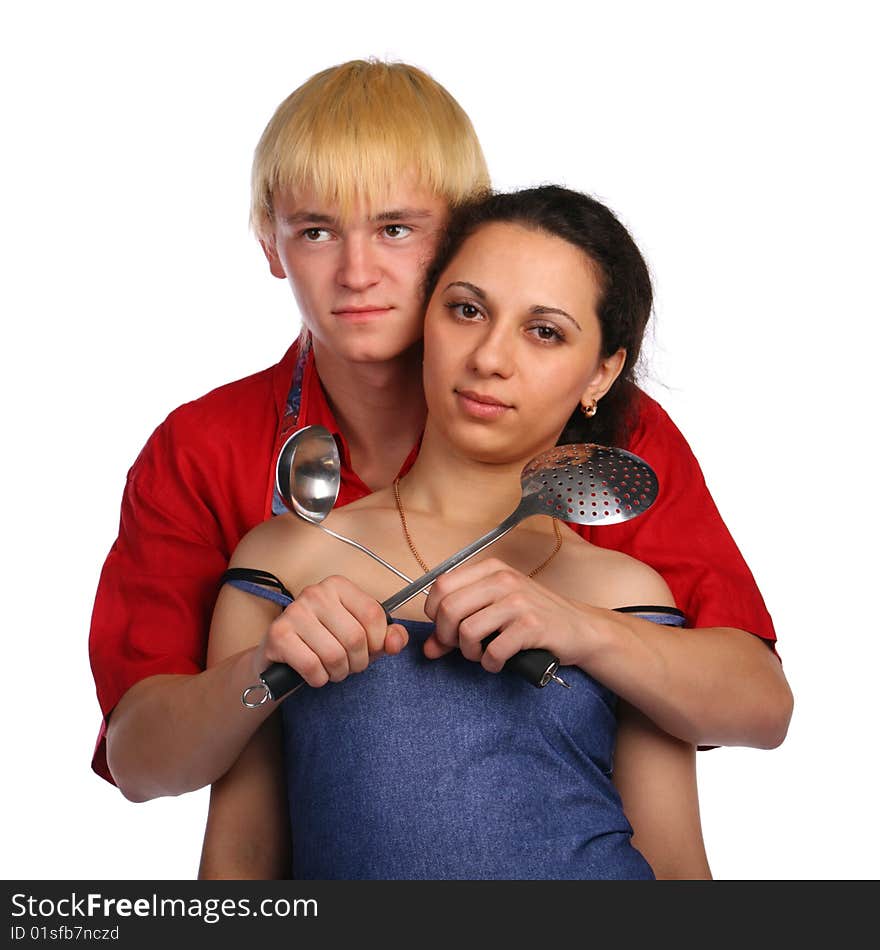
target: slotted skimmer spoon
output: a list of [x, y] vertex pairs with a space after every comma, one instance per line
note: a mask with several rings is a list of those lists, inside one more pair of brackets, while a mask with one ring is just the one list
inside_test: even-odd
[[[656, 499], [659, 487], [655, 473], [645, 461], [626, 450], [590, 444], [575, 444], [554, 447], [531, 460], [524, 468], [521, 477], [522, 497], [515, 510], [496, 527], [442, 562], [433, 569], [381, 603], [389, 619], [392, 612], [426, 589], [440, 576], [465, 562], [505, 535], [523, 520], [534, 515], [546, 515], [565, 521], [588, 525], [608, 525], [622, 523], [637, 517], [649, 508]], [[257, 706], [269, 699], [276, 699], [300, 687], [305, 682], [295, 670], [283, 663], [274, 663], [262, 673], [259, 684], [246, 688], [241, 701], [247, 706]], [[262, 695], [258, 701], [250, 701], [250, 695], [259, 691]]]

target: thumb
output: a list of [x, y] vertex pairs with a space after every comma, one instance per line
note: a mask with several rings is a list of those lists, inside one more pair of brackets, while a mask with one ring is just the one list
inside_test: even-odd
[[423, 649], [425, 657], [429, 659], [437, 659], [449, 653], [453, 648], [442, 643], [437, 639], [436, 635], [432, 633], [425, 641]]
[[388, 626], [382, 652], [387, 655], [395, 655], [401, 652], [407, 645], [409, 638], [408, 632], [404, 626], [395, 623]]

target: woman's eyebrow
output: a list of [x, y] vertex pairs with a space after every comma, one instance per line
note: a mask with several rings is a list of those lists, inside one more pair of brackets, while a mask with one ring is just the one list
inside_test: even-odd
[[461, 287], [469, 291], [482, 300], [486, 300], [487, 296], [483, 290], [477, 286], [467, 281], [453, 281], [444, 290], [448, 290], [453, 287]]
[[554, 314], [562, 316], [568, 319], [579, 330], [581, 330], [580, 324], [570, 314], [563, 310], [558, 308], [537, 305], [531, 308], [531, 312], [537, 315]]
[[[559, 308], [541, 305], [536, 305], [531, 307], [529, 312], [535, 315], [546, 315], [553, 314], [561, 316], [568, 320], [580, 331], [582, 328], [575, 318], [565, 311]], [[475, 296], [482, 300], [487, 300], [487, 294], [478, 286], [466, 281], [454, 281], [447, 285], [446, 290], [455, 287], [460, 287], [466, 289]]]

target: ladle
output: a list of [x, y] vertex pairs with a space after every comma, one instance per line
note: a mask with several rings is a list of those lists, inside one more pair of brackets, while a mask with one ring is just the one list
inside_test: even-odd
[[[505, 535], [525, 518], [542, 514], [573, 523], [592, 525], [608, 525], [626, 522], [646, 511], [656, 499], [659, 487], [655, 473], [643, 459], [623, 449], [589, 444], [575, 444], [555, 447], [535, 457], [524, 468], [521, 477], [522, 497], [515, 510], [496, 527], [381, 603], [387, 616], [430, 586], [438, 577], [463, 563]], [[283, 663], [274, 663], [262, 673], [259, 684], [248, 687], [241, 696], [245, 706], [259, 706], [268, 699], [276, 699], [303, 685], [304, 680], [295, 670]], [[259, 700], [251, 701], [250, 696], [255, 690], [263, 693]]]
[[329, 535], [360, 550], [408, 583], [412, 580], [375, 553], [353, 539], [341, 535], [322, 524], [333, 509], [341, 486], [341, 463], [337, 444], [331, 433], [322, 425], [310, 425], [295, 431], [283, 444], [276, 466], [276, 487], [281, 500], [289, 511], [316, 526]]

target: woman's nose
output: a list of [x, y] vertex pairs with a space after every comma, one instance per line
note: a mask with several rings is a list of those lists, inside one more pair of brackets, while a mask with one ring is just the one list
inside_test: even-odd
[[484, 334], [471, 352], [470, 361], [470, 367], [480, 376], [491, 376], [496, 375], [504, 377], [510, 376], [513, 370], [514, 360], [514, 341], [511, 336], [510, 331], [496, 324], [487, 328]]

